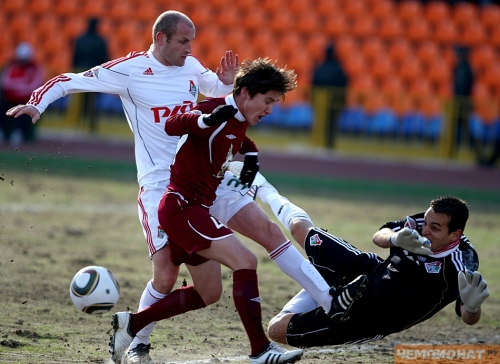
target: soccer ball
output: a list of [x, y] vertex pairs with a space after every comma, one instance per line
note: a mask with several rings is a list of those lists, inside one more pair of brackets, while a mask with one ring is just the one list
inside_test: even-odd
[[88, 266], [78, 271], [72, 279], [70, 287], [70, 296], [75, 306], [84, 313], [91, 314], [101, 314], [109, 311], [117, 302], [119, 298], [120, 292], [119, 282], [113, 273], [109, 270], [100, 266]]

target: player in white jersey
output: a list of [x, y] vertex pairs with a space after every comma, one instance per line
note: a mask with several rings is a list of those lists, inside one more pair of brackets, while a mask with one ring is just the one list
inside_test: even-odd
[[[82, 73], [65, 73], [54, 78], [33, 92], [31, 99], [26, 105], [19, 105], [9, 110], [6, 115], [17, 117], [27, 113], [35, 124], [49, 104], [68, 94], [82, 92], [100, 92], [120, 95], [126, 117], [135, 139], [135, 153], [140, 189], [138, 199], [139, 216], [148, 245], [153, 267], [153, 278], [147, 285], [140, 300], [139, 311], [165, 297], [175, 286], [179, 268], [170, 262], [170, 249], [163, 249], [167, 243], [167, 237], [159, 227], [157, 212], [158, 204], [169, 182], [169, 168], [177, 145], [178, 137], [168, 136], [164, 131], [165, 120], [173, 114], [189, 111], [196, 103], [199, 93], [208, 96], [220, 96], [231, 92], [235, 72], [239, 66], [239, 59], [229, 50], [221, 60], [221, 67], [214, 73], [202, 66], [200, 62], [191, 55], [191, 46], [195, 33], [194, 25], [186, 15], [173, 11], [167, 11], [159, 16], [153, 27], [153, 44], [147, 52], [132, 52], [128, 56], [114, 60]], [[317, 271], [298, 251], [285, 236], [277, 224], [273, 223], [261, 208], [256, 204], [245, 186], [237, 185], [233, 174], [227, 172], [217, 192], [217, 198], [211, 211], [221, 222], [263, 246], [282, 271], [294, 279], [322, 305], [326, 312], [330, 311], [332, 298], [329, 293], [329, 287]], [[155, 325], [151, 324], [139, 332], [134, 339], [127, 354], [129, 362], [139, 363], [144, 358], [149, 359], [149, 337]]]

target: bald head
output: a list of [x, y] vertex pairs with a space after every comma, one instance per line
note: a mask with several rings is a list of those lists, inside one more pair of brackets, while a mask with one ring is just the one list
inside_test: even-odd
[[153, 26], [152, 31], [153, 43], [156, 43], [156, 34], [160, 32], [165, 34], [167, 38], [167, 42], [171, 40], [172, 36], [176, 33], [177, 25], [181, 22], [185, 23], [189, 28], [194, 28], [194, 24], [189, 17], [182, 13], [174, 10], [170, 10], [163, 13], [158, 17]]

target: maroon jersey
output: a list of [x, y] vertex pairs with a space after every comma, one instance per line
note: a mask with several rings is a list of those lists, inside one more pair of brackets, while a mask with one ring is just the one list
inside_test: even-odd
[[224, 98], [213, 98], [202, 101], [191, 111], [183, 114], [170, 116], [165, 125], [165, 131], [170, 135], [182, 136], [179, 142], [174, 160], [170, 167], [171, 175], [169, 190], [178, 192], [191, 204], [199, 204], [210, 207], [215, 199], [216, 195], [215, 191], [223, 178], [224, 174], [233, 158], [238, 152], [242, 154], [258, 151], [256, 144], [245, 135], [248, 125], [239, 112], [232, 118], [224, 123], [206, 128], [201, 128], [197, 122], [201, 114], [209, 114], [220, 105], [229, 104], [236, 106], [233, 96], [229, 95]]

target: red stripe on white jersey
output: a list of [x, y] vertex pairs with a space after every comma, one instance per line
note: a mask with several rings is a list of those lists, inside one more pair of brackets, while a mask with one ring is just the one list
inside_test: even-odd
[[114, 66], [120, 63], [133, 58], [140, 56], [147, 56], [147, 52], [146, 51], [142, 51], [140, 52], [132, 52], [127, 55], [128, 56], [118, 58], [114, 60], [109, 61], [101, 65], [102, 68], [109, 69]]
[[72, 79], [64, 75], [59, 75], [47, 81], [43, 86], [33, 92], [27, 104], [34, 105], [36, 105], [35, 106], [39, 104], [42, 97], [46, 92], [56, 84], [59, 82], [67, 82], [71, 80]]
[[144, 230], [146, 233], [146, 241], [148, 245], [151, 255], [155, 253], [156, 251], [153, 241], [150, 227], [148, 223], [148, 216], [143, 203], [141, 199], [141, 196], [144, 191], [145, 190], [142, 186], [139, 193], [138, 202], [138, 203], [141, 209], [142, 215], [142, 223]]

